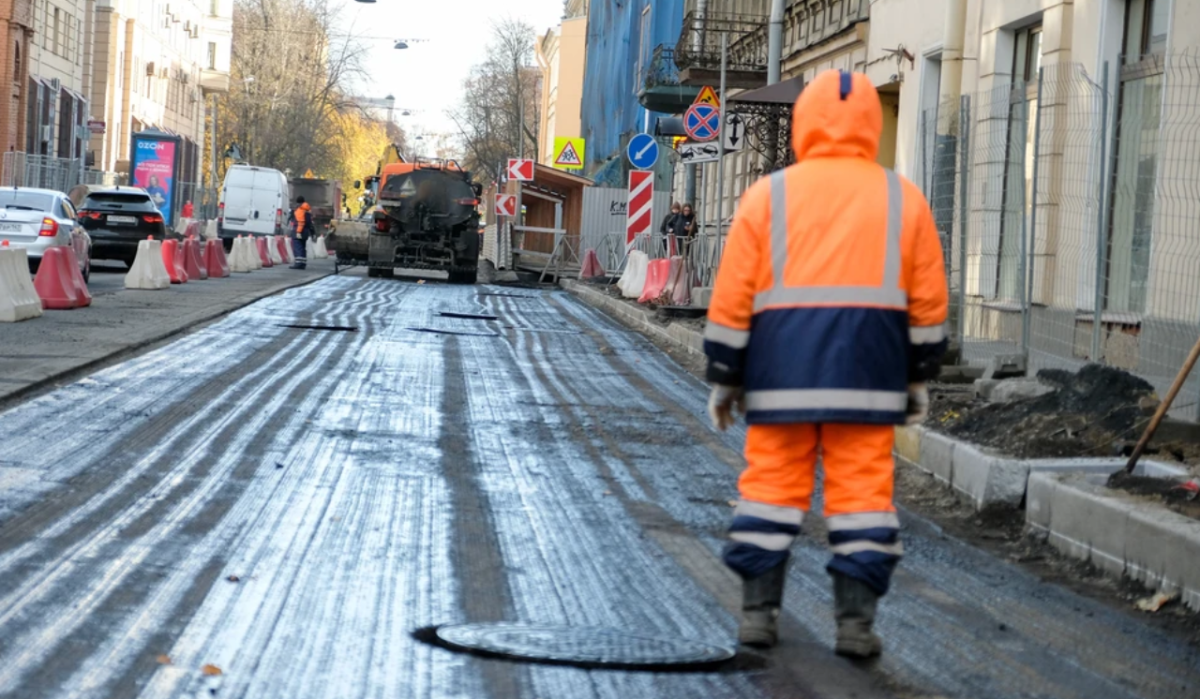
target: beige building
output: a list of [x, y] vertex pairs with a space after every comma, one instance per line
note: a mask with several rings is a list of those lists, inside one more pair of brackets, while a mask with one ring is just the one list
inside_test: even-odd
[[564, 7], [565, 15], [559, 27], [549, 29], [536, 45], [537, 60], [542, 72], [541, 121], [539, 126], [538, 145], [539, 160], [546, 165], [553, 162], [553, 149], [556, 137], [578, 137], [581, 132], [581, 107], [586, 55], [588, 1], [584, 0], [569, 0]]
[[182, 137], [180, 181], [184, 183], [199, 183], [204, 140], [206, 97], [228, 91], [233, 0], [189, 0], [166, 2], [159, 0], [96, 0], [95, 38], [91, 112], [94, 120], [104, 121], [104, 133], [91, 136], [89, 157], [100, 170], [127, 170], [133, 133], [154, 128]]
[[[1076, 368], [1091, 360], [1129, 369], [1165, 388], [1200, 331], [1200, 134], [1200, 0], [790, 0], [785, 14], [783, 77], [805, 81], [830, 68], [865, 72], [881, 92], [885, 122], [880, 161], [914, 180], [928, 196], [943, 240], [954, 301], [951, 323], [969, 361], [982, 363], [999, 354], [1023, 355], [1031, 367]], [[685, 84], [714, 84], [716, 53], [701, 44], [721, 29], [730, 36], [731, 101], [764, 96], [766, 1], [706, 0], [707, 33], [697, 21], [699, 0], [690, 0], [679, 46], [694, 45], [681, 76]], [[757, 147], [726, 157], [723, 211], [727, 222], [742, 191], [772, 166], [764, 161], [765, 125], [787, 116], [786, 104], [740, 105], [758, 128]], [[704, 217], [715, 231], [718, 193], [715, 164], [704, 165], [699, 192]], [[1192, 417], [1198, 412], [1192, 399], [1180, 410]], [[1200, 379], [1184, 390], [1200, 395]]]
[[92, 67], [91, 57], [93, 0], [32, 0], [33, 38], [28, 44], [26, 121], [24, 150], [28, 153], [82, 162], [86, 151], [89, 87], [88, 82]]

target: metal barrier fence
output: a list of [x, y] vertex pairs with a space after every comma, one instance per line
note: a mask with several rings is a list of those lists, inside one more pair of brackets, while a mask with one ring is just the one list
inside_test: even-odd
[[[925, 112], [920, 117], [915, 178], [929, 200], [944, 247], [951, 300], [950, 328], [968, 363], [983, 364], [1000, 355], [1023, 355], [1031, 370], [1050, 367], [1073, 369], [1094, 361], [1138, 373], [1163, 392], [1200, 333], [1200, 126], [1200, 56], [1152, 56], [1091, 75], [1076, 63], [1045, 67], [1027, 84], [1004, 85]], [[1198, 417], [1200, 379], [1192, 379], [1172, 410], [1176, 416]]]
[[80, 184], [88, 184], [112, 186], [126, 184], [126, 174], [84, 168], [80, 161], [12, 151], [3, 153], [3, 158], [0, 164], [0, 186], [10, 187], [19, 186], [48, 189], [65, 192]]

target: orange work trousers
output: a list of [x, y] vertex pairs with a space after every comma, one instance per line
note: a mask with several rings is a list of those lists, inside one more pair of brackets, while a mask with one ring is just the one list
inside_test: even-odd
[[824, 513], [826, 517], [867, 512], [894, 512], [894, 426], [861, 424], [756, 424], [748, 426], [745, 453], [748, 466], [741, 476], [738, 485], [742, 499], [809, 512], [815, 484], [815, 471], [818, 458], [822, 460], [824, 475]]

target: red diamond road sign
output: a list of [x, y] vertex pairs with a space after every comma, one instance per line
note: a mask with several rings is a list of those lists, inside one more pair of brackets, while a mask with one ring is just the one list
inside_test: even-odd
[[515, 195], [503, 194], [497, 194], [495, 202], [495, 215], [500, 216], [515, 217], [517, 214], [517, 198]]
[[654, 190], [653, 189], [654, 175], [653, 171], [630, 171], [629, 178], [627, 213], [627, 249], [633, 244], [638, 235], [649, 234], [651, 227], [651, 216]]
[[525, 181], [532, 181], [534, 178], [534, 161], [530, 159], [509, 159], [507, 168], [508, 180]]

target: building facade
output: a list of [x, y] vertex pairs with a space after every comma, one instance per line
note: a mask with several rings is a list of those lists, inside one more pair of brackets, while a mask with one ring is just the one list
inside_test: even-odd
[[202, 150], [205, 139], [206, 96], [228, 91], [232, 13], [232, 0], [188, 0], [180, 2], [163, 2], [159, 0], [98, 0], [96, 5], [92, 113], [94, 120], [103, 122], [104, 131], [90, 137], [88, 160], [101, 170], [127, 171], [133, 133], [154, 128], [182, 138], [180, 184], [201, 182]]
[[92, 64], [92, 16], [94, 4], [93, 0], [32, 0], [33, 36], [29, 43], [26, 111], [25, 142], [19, 149], [31, 154], [82, 162], [87, 138], [89, 78]]
[[29, 55], [34, 33], [34, 16], [32, 0], [0, 0], [0, 40], [6, 48], [0, 56], [0, 81], [11, 86], [12, 92], [7, 104], [0, 112], [0, 145], [5, 153], [23, 150], [26, 140], [26, 116], [29, 99]]
[[544, 164], [552, 164], [554, 156], [555, 137], [579, 137], [581, 133], [581, 112], [586, 56], [588, 1], [584, 0], [569, 0], [564, 5], [564, 17], [559, 26], [551, 29], [537, 42], [536, 55], [541, 72], [542, 99], [538, 141], [538, 151]]
[[670, 60], [663, 58], [663, 51], [675, 44], [685, 4], [684, 0], [633, 0], [625, 3], [593, 2], [589, 6], [587, 32], [587, 55], [582, 100], [582, 134], [587, 142], [587, 161], [584, 173], [599, 184], [624, 187], [628, 168], [623, 152], [630, 137], [639, 132], [653, 132], [655, 116], [671, 113], [677, 103], [653, 104], [649, 109], [638, 99], [647, 86], [646, 80], [652, 66], [670, 67]]

